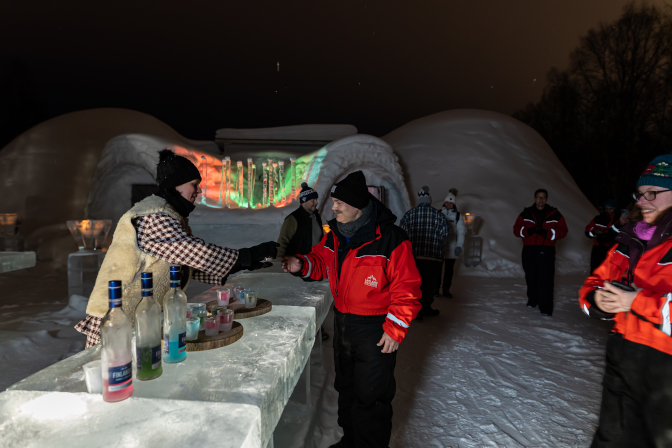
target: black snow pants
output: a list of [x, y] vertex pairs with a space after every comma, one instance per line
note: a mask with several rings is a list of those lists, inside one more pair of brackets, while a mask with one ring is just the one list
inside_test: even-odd
[[392, 421], [392, 402], [396, 389], [394, 374], [396, 359], [396, 352], [385, 354], [381, 352], [382, 347], [377, 346], [384, 332], [382, 328], [386, 315], [364, 316], [335, 311], [334, 333], [335, 387], [338, 393], [338, 423], [344, 430], [344, 438], [348, 447], [367, 448], [387, 448], [391, 437]]
[[621, 334], [613, 333], [608, 338], [606, 352], [606, 367], [603, 382], [603, 393], [598, 427], [592, 442], [591, 448], [634, 448], [643, 447], [672, 448], [672, 356], [645, 345], [625, 340]]
[[522, 256], [522, 261], [527, 287], [528, 306], [536, 307], [538, 304], [541, 313], [552, 315], [553, 311], [554, 276], [555, 272], [555, 247], [543, 246], [527, 245], [523, 247]]
[[445, 295], [450, 292], [454, 270], [454, 266], [457, 259], [444, 259], [443, 287], [443, 294]]
[[430, 310], [433, 302], [436, 290], [436, 286], [440, 280], [442, 266], [442, 262], [438, 260], [422, 259], [416, 259], [416, 265], [420, 274], [422, 281], [421, 287], [422, 297], [421, 301], [422, 305], [421, 313], [425, 313]]
[[610, 248], [611, 247], [601, 245], [599, 246], [593, 246], [591, 253], [590, 268], [591, 275], [595, 269], [600, 266], [605, 259]]

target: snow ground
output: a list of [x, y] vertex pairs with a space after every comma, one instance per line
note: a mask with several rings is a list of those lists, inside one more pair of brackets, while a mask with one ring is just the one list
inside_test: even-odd
[[[585, 278], [578, 276], [556, 277], [555, 311], [552, 318], [541, 317], [538, 311], [526, 308], [524, 278], [480, 278], [461, 276], [454, 279], [453, 299], [437, 298], [433, 306], [442, 312], [438, 317], [425, 319], [424, 323], [414, 323], [399, 350], [396, 371], [397, 392], [394, 402], [393, 430], [390, 448], [460, 447], [589, 447], [598, 420], [606, 338], [612, 323], [587, 318], [577, 306], [577, 291]], [[325, 350], [330, 376], [313, 441], [316, 448], [326, 448], [340, 439], [341, 433], [336, 422], [337, 394], [333, 387], [333, 351], [328, 343]], [[329, 333], [333, 335], [333, 317], [329, 316], [325, 324]]]

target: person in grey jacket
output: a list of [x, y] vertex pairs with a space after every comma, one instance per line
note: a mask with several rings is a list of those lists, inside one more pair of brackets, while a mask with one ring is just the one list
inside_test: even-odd
[[465, 233], [465, 225], [460, 213], [457, 209], [456, 198], [458, 190], [453, 188], [449, 190], [449, 193], [444, 200], [444, 204], [441, 211], [446, 219], [447, 224], [450, 228], [450, 235], [444, 239], [444, 256], [443, 297], [452, 298], [450, 291], [452, 280], [455, 261], [461, 256], [464, 245]]

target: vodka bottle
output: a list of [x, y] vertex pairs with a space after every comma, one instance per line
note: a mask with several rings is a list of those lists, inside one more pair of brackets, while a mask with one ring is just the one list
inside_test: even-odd
[[142, 291], [142, 300], [136, 309], [135, 314], [136, 346], [136, 353], [137, 371], [136, 378], [139, 380], [152, 380], [162, 375], [161, 348], [161, 310], [158, 304], [153, 297], [153, 278], [151, 272], [143, 272], [141, 275]]
[[103, 382], [103, 400], [110, 402], [114, 402], [123, 400], [133, 395], [132, 374], [131, 321], [122, 308], [122, 289], [121, 280], [109, 281], [109, 309], [102, 320], [100, 329], [102, 341], [101, 363]]
[[180, 286], [180, 266], [170, 266], [170, 289], [164, 298], [163, 304], [164, 310], [164, 347], [163, 360], [168, 363], [177, 363], [185, 360], [187, 356], [186, 347], [186, 316], [187, 298]]

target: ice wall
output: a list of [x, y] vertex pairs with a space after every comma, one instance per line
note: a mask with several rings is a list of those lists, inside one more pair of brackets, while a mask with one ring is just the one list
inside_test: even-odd
[[424, 185], [429, 185], [434, 207], [440, 208], [450, 188], [458, 188], [457, 202], [459, 211], [481, 215], [483, 220], [479, 234], [483, 237], [483, 261], [478, 268], [460, 268], [461, 273], [500, 276], [522, 276], [521, 256], [522, 240], [514, 236], [512, 228], [517, 216], [524, 208], [532, 205], [535, 189], [544, 188], [549, 192], [548, 204], [558, 208], [565, 218], [569, 229], [569, 235], [557, 244], [556, 272], [563, 273], [587, 272], [589, 265], [589, 256], [592, 242], [584, 236], [583, 228], [598, 212], [582, 193], [568, 172], [542, 137], [530, 127], [506, 115], [487, 111], [463, 109], [446, 111], [415, 120], [383, 137], [395, 150], [406, 173], [406, 186], [417, 204], [417, 190]]

